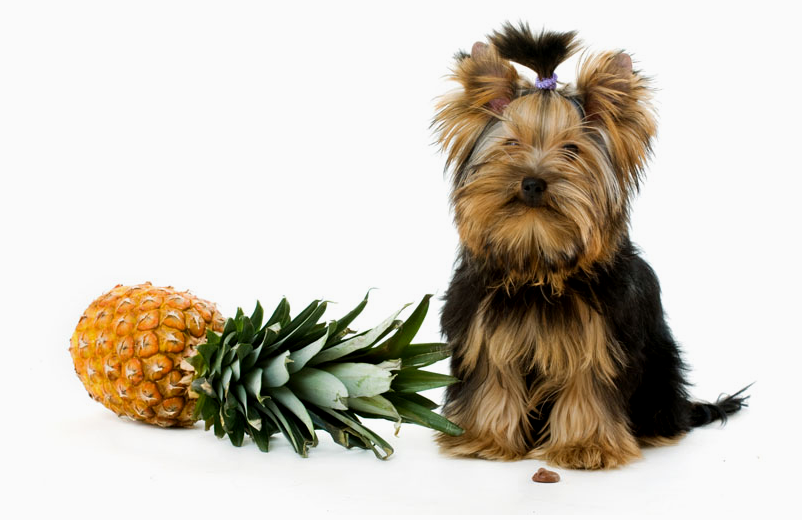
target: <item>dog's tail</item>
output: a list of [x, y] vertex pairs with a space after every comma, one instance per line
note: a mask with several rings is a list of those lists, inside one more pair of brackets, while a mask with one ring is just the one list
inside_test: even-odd
[[715, 403], [695, 402], [691, 402], [691, 423], [692, 427], [696, 427], [708, 424], [716, 420], [720, 420], [724, 424], [728, 417], [747, 405], [746, 400], [751, 396], [741, 395], [755, 383], [753, 383], [730, 395], [722, 395]]

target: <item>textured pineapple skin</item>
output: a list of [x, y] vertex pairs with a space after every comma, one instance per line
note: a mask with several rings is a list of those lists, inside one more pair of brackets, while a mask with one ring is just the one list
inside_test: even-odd
[[119, 415], [164, 427], [178, 426], [189, 427], [195, 422], [192, 418], [195, 400], [188, 391], [194, 372], [192, 366], [184, 360], [195, 354], [196, 346], [206, 341], [206, 328], [222, 332], [225, 320], [213, 304], [186, 292], [179, 292], [170, 287], [155, 287], [147, 283], [135, 286], [117, 286], [94, 301], [81, 316], [70, 343], [70, 351], [76, 372], [88, 391], [90, 396]]

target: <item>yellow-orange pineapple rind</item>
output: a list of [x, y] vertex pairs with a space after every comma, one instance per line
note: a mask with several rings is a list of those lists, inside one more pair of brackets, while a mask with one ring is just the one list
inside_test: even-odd
[[81, 316], [70, 342], [70, 351], [76, 372], [91, 397], [119, 415], [165, 427], [177, 426], [188, 427], [195, 423], [191, 418], [195, 403], [194, 394], [189, 391], [194, 369], [184, 360], [195, 354], [197, 345], [206, 342], [206, 329], [222, 332], [225, 320], [212, 303], [198, 298], [188, 292], [180, 292], [170, 287], [155, 287], [148, 283], [135, 286], [118, 286], [96, 299]]

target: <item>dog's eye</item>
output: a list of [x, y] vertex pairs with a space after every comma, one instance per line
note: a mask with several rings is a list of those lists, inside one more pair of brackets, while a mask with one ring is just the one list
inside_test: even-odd
[[504, 141], [504, 145], [507, 146], [520, 146], [520, 142], [516, 139], [512, 139], [512, 138]]
[[577, 155], [579, 154], [579, 149], [577, 145], [572, 143], [570, 143], [562, 146], [562, 150], [566, 152], [568, 154], [569, 158], [573, 158]]

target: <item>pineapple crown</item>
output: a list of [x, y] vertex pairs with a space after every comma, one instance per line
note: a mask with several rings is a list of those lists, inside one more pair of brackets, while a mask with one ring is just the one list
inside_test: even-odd
[[426, 295], [405, 322], [398, 319], [403, 308], [366, 332], [356, 333], [348, 327], [367, 305], [367, 295], [359, 305], [341, 319], [327, 323], [320, 321], [328, 302], [314, 301], [292, 319], [288, 301], [284, 298], [263, 325], [264, 311], [259, 302], [249, 318], [239, 309], [235, 317], [227, 320], [222, 335], [208, 330], [206, 343], [198, 346], [198, 354], [188, 360], [197, 372], [190, 388], [198, 394], [194, 417], [204, 419], [207, 430], [212, 428], [218, 437], [228, 436], [233, 445], [241, 446], [246, 433], [262, 451], [268, 451], [270, 436], [281, 431], [299, 455], [307, 457], [309, 448], [318, 444], [316, 430], [326, 430], [336, 442], [348, 448], [371, 449], [381, 460], [389, 457], [394, 450], [387, 442], [362, 424], [358, 417], [395, 420], [396, 429], [404, 422], [415, 423], [453, 435], [463, 433], [459, 427], [431, 410], [438, 405], [416, 392], [447, 385], [456, 381], [453, 377], [419, 369], [451, 355], [443, 343], [415, 344], [410, 343], [424, 320], [431, 295]]

